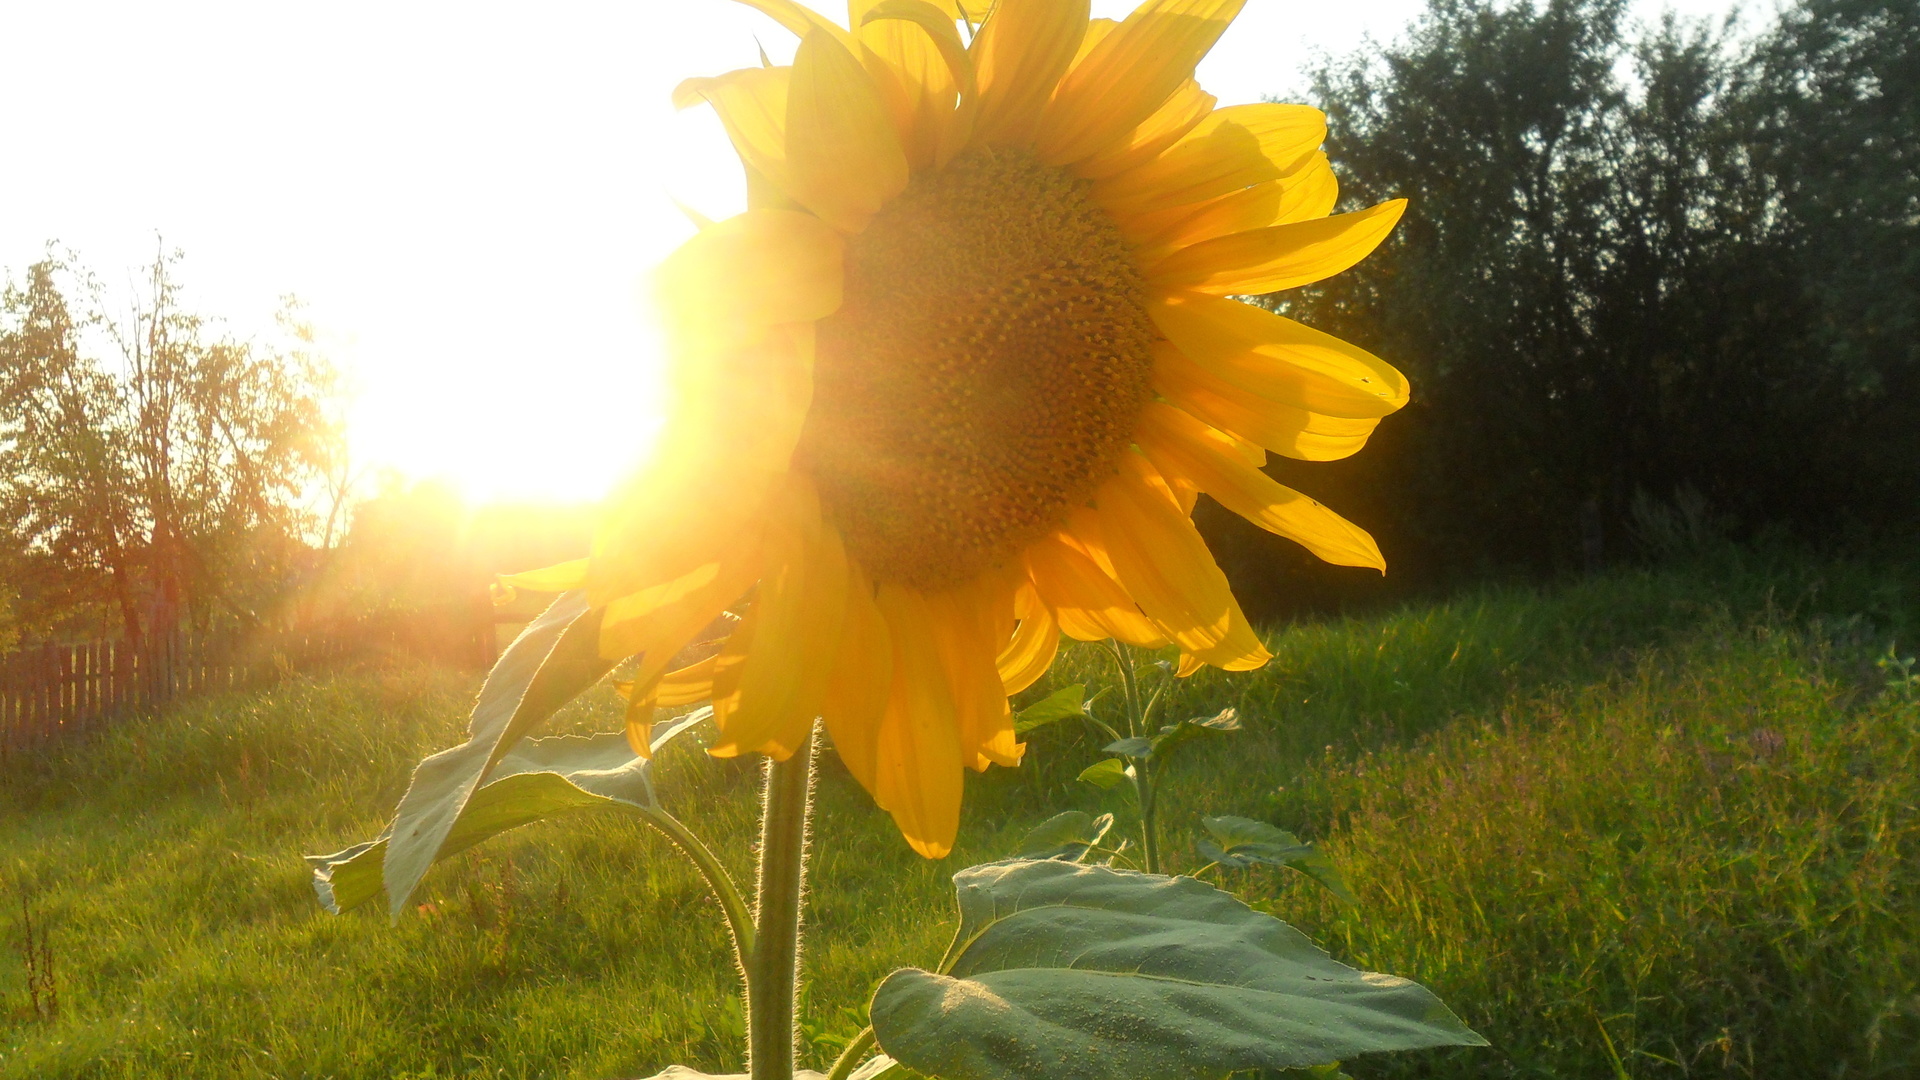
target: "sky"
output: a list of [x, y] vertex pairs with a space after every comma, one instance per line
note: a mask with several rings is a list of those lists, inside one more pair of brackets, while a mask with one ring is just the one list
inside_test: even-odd
[[[350, 439], [363, 469], [450, 480], [474, 500], [593, 498], [642, 458], [658, 425], [661, 359], [646, 287], [652, 267], [694, 231], [675, 201], [717, 218], [745, 208], [738, 167], [709, 109], [674, 112], [669, 93], [681, 79], [757, 64], [761, 46], [778, 63], [791, 59], [793, 38], [762, 14], [726, 0], [635, 0], [530, 4], [170, 0], [166, 3], [0, 0], [0, 100], [8, 103], [0, 171], [0, 269], [16, 277], [56, 240], [113, 289], [124, 290], [163, 245], [183, 251], [187, 306], [220, 318], [236, 338], [264, 338], [285, 295], [296, 295], [350, 388]], [[1224, 105], [1297, 90], [1315, 53], [1341, 54], [1396, 35], [1425, 5], [1418, 0], [1253, 0], [1198, 72]], [[1637, 14], [1719, 15], [1729, 0], [1637, 0]], [[1125, 17], [1125, 0], [1093, 0], [1095, 16]]]

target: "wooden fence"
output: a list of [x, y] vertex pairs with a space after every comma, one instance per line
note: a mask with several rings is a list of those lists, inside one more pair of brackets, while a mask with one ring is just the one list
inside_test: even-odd
[[287, 674], [375, 656], [412, 655], [459, 663], [490, 664], [494, 654], [494, 619], [483, 612], [469, 623], [434, 619], [424, 628], [416, 620], [368, 619], [243, 638], [231, 635], [196, 635], [186, 631], [150, 638], [137, 648], [124, 641], [38, 645], [0, 656], [0, 760], [146, 712], [184, 695], [205, 691], [269, 685]]

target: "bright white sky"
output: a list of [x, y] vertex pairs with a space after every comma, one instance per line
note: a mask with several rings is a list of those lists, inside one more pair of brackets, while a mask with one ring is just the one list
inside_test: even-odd
[[[55, 238], [112, 285], [154, 256], [156, 233], [184, 252], [188, 304], [246, 337], [268, 326], [282, 294], [298, 294], [357, 389], [351, 417], [356, 456], [363, 462], [456, 481], [474, 498], [592, 498], [640, 456], [657, 424], [659, 357], [642, 288], [649, 269], [692, 232], [672, 198], [718, 218], [744, 206], [739, 170], [709, 109], [674, 114], [668, 96], [679, 79], [757, 64], [756, 39], [778, 63], [791, 59], [792, 38], [763, 15], [724, 0], [637, 0], [527, 4], [172, 0], [168, 3], [0, 0], [0, 100], [7, 103], [0, 191], [0, 268], [17, 275]], [[1230, 104], [1302, 87], [1301, 69], [1317, 50], [1345, 54], [1371, 36], [1390, 40], [1424, 5], [1418, 0], [1254, 0], [1199, 71], [1204, 86]], [[1674, 0], [1684, 14], [1718, 14], [1728, 0]], [[1127, 0], [1094, 0], [1095, 15], [1124, 17]], [[1642, 15], [1657, 14], [1661, 0], [1637, 0]]]

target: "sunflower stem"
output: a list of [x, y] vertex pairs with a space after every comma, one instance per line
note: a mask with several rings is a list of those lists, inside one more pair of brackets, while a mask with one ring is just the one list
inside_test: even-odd
[[870, 1025], [864, 1029], [851, 1040], [837, 1059], [826, 1076], [826, 1080], [846, 1080], [860, 1063], [861, 1058], [875, 1045], [876, 1037], [873, 1029]]
[[808, 819], [810, 808], [815, 737], [811, 728], [802, 745], [785, 761], [769, 761], [766, 771], [753, 950], [745, 958], [748, 1005], [748, 1049], [751, 1080], [793, 1080], [795, 1063], [796, 1001]]
[[[1160, 873], [1160, 857], [1155, 818], [1155, 776], [1150, 759], [1129, 756], [1127, 760], [1132, 770], [1132, 777], [1141, 818], [1142, 852], [1145, 870], [1150, 873]], [[1121, 674], [1124, 701], [1128, 717], [1128, 733], [1136, 737], [1144, 737], [1147, 733], [1145, 710], [1142, 705], [1131, 648], [1122, 643], [1108, 638], [1107, 644]]]

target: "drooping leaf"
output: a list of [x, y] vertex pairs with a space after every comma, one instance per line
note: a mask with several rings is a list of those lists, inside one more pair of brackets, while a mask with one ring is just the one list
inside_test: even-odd
[[1117, 740], [1102, 747], [1103, 752], [1131, 757], [1142, 758], [1149, 756], [1153, 750], [1153, 741], [1144, 737], [1134, 736]]
[[1061, 813], [1040, 824], [1026, 834], [1017, 853], [1020, 858], [1055, 859], [1077, 862], [1085, 858], [1088, 852], [1098, 844], [1112, 827], [1114, 819], [1111, 813], [1097, 817], [1076, 810]]
[[1188, 719], [1179, 723], [1163, 726], [1157, 734], [1149, 738], [1138, 736], [1123, 738], [1110, 743], [1102, 748], [1104, 752], [1135, 758], [1148, 759], [1164, 762], [1175, 748], [1192, 739], [1204, 736], [1242, 731], [1235, 709], [1230, 707], [1210, 717]]
[[1129, 777], [1129, 769], [1121, 759], [1111, 758], [1097, 762], [1083, 770], [1078, 776], [1079, 780], [1104, 789], [1115, 787]]
[[613, 666], [598, 655], [599, 610], [590, 608], [583, 590], [560, 595], [503, 653], [489, 672], [471, 716], [469, 742], [426, 758], [417, 767], [388, 832], [383, 873], [389, 899], [390, 916], [396, 918], [436, 857], [470, 797], [503, 758], [536, 726], [600, 679]]
[[1012, 861], [970, 868], [955, 876], [961, 925], [940, 973], [908, 968], [892, 973], [875, 994], [870, 1015], [882, 1050], [922, 1074], [958, 1080], [1210, 1080], [1233, 1070], [1300, 1068], [1327, 1064], [1363, 1053], [1485, 1043], [1426, 989], [1405, 979], [1353, 969], [1334, 961], [1294, 929], [1202, 881], [1057, 861]]
[[[650, 779], [650, 762], [634, 754], [623, 732], [585, 737], [567, 736], [525, 741], [504, 757], [489, 778], [464, 804], [435, 857], [435, 863], [511, 829], [580, 809], [613, 806], [648, 814], [657, 808]], [[386, 835], [330, 855], [308, 857], [318, 898], [327, 910], [337, 915], [375, 898], [384, 888], [384, 856], [391, 837]], [[711, 715], [706, 708], [657, 727], [653, 741], [655, 751]]]
[[1203, 824], [1212, 839], [1203, 838], [1196, 844], [1201, 857], [1241, 870], [1254, 865], [1288, 866], [1310, 877], [1348, 904], [1358, 903], [1337, 864], [1311, 844], [1304, 843], [1292, 834], [1267, 823], [1235, 816], [1204, 817]]
[[1085, 718], [1085, 704], [1084, 685], [1074, 684], [1058, 690], [1014, 715], [1014, 727], [1017, 735], [1023, 735], [1033, 730], [1066, 719]]

